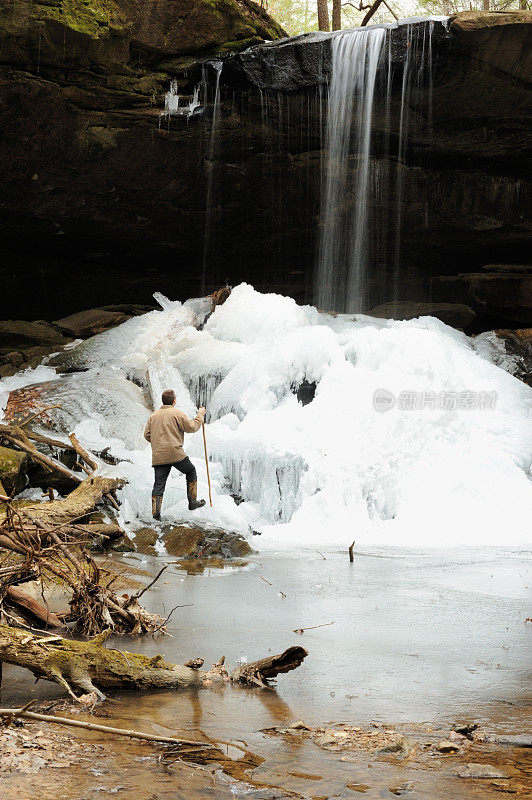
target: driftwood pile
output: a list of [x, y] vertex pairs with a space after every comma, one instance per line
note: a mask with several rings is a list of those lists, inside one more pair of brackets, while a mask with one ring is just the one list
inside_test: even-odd
[[[88, 517], [99, 503], [118, 510], [116, 492], [123, 484], [123, 479], [97, 474], [103, 463], [83, 448], [72, 433], [68, 444], [26, 428], [28, 421], [20, 425], [0, 424], [0, 439], [16, 449], [22, 450], [51, 473], [56, 472], [71, 480], [77, 487], [64, 498], [55, 500], [51, 491], [50, 501], [25, 504], [18, 503], [6, 495], [0, 493], [0, 621], [15, 623], [27, 622], [47, 628], [59, 628], [68, 624], [72, 632], [80, 635], [93, 636], [105, 630], [136, 634], [164, 630], [164, 620], [157, 615], [147, 613], [138, 603], [138, 596], [118, 596], [111, 587], [116, 577], [98, 565], [86, 548], [96, 537], [112, 539], [124, 534], [116, 522], [91, 524]], [[60, 584], [69, 596], [69, 610], [51, 614], [44, 599], [46, 587], [51, 584]], [[54, 456], [58, 450], [74, 452], [83, 474], [69, 469]], [[41, 588], [42, 604], [20, 587], [26, 582], [38, 580]], [[50, 449], [50, 456], [37, 449], [36, 444]]]

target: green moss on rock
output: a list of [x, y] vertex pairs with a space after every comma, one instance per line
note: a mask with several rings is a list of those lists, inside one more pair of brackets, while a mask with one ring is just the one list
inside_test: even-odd
[[121, 29], [125, 27], [125, 19], [117, 4], [111, 0], [59, 0], [54, 5], [35, 3], [35, 15], [37, 19], [45, 20], [50, 19], [61, 23], [71, 29], [92, 37], [98, 38], [104, 31], [107, 36], [108, 28]]
[[[258, 5], [248, 0], [153, 0], [142, 4], [129, 0], [28, 0], [23, 5], [24, 13], [16, 7], [0, 5], [0, 32], [3, 42], [3, 61], [33, 69], [38, 66], [37, 71], [42, 77], [49, 68], [65, 67], [104, 68], [108, 76], [127, 75], [142, 79], [142, 72], [153, 73], [164, 62], [194, 53], [200, 59], [222, 47], [227, 52], [239, 49], [238, 42], [247, 47], [251, 40], [277, 39], [286, 35], [282, 28]], [[149, 81], [132, 89], [137, 92], [149, 92], [153, 89]], [[129, 85], [124, 85], [124, 91], [133, 91]]]
[[154, 530], [150, 528], [143, 528], [136, 531], [133, 541], [135, 549], [139, 552], [146, 555], [156, 555], [157, 552], [154, 546], [158, 540], [158, 533]]
[[248, 555], [253, 552], [246, 539], [238, 534], [229, 532], [184, 526], [177, 526], [167, 531], [163, 538], [164, 544], [168, 554], [173, 556], [189, 559], [235, 558]]
[[23, 489], [26, 483], [26, 476], [27, 456], [23, 453], [4, 447], [0, 447], [0, 481], [7, 492], [10, 493], [14, 490], [16, 494]]
[[258, 35], [231, 42], [226, 42], [217, 49], [216, 54], [222, 56], [227, 55], [231, 53], [240, 52], [254, 45], [262, 43], [263, 39]]

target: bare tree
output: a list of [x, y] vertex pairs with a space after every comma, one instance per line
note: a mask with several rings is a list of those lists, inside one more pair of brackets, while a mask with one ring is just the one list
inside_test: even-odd
[[341, 21], [341, 9], [342, 7], [341, 0], [333, 0], [332, 13], [332, 30], [340, 30], [342, 26]]
[[320, 31], [329, 31], [329, 16], [328, 11], [327, 0], [317, 0], [318, 22], [318, 27]]

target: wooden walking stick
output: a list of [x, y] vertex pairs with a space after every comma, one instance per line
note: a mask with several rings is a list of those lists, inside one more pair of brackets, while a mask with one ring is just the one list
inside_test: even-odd
[[207, 475], [209, 491], [209, 497], [210, 505], [212, 508], [212, 502], [211, 487], [209, 469], [207, 451], [206, 441], [205, 428], [205, 423], [202, 423], [203, 434], [204, 446], [206, 466]]

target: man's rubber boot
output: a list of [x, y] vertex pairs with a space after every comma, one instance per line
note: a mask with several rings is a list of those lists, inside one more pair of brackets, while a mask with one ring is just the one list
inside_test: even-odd
[[161, 511], [163, 496], [152, 496], [152, 515], [155, 520], [161, 520]]
[[197, 482], [195, 481], [187, 482], [187, 490], [188, 506], [189, 510], [194, 510], [204, 506], [205, 504], [205, 500], [197, 500]]

